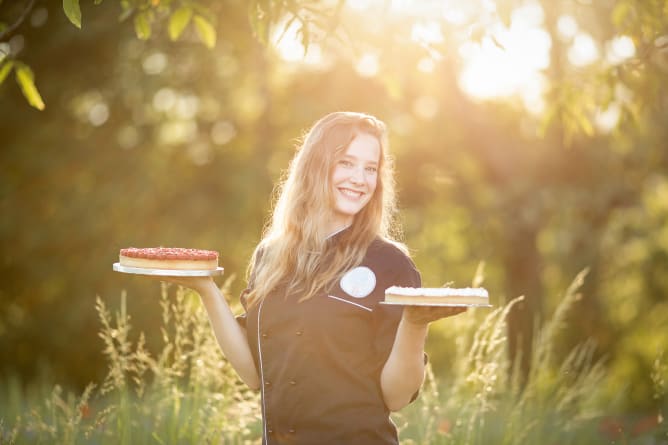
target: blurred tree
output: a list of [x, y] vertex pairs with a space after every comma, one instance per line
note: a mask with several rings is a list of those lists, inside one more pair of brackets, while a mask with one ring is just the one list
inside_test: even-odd
[[[11, 25], [29, 5], [31, 11], [1, 46], [0, 76], [15, 72], [19, 62], [32, 68], [46, 108], [39, 113], [27, 106], [18, 88], [0, 87], [0, 213], [0, 302], [0, 371], [35, 376], [40, 355], [58, 379], [82, 385], [99, 373], [99, 343], [79, 334], [96, 330], [91, 296], [115, 297], [125, 287], [141, 330], [156, 326], [155, 317], [154, 285], [111, 273], [118, 249], [128, 245], [179, 244], [220, 250], [228, 274], [237, 274], [232, 293], [241, 291], [243, 270], [267, 215], [272, 185], [288, 162], [297, 134], [317, 117], [336, 108], [374, 112], [388, 122], [396, 155], [406, 238], [428, 285], [467, 284], [481, 260], [496, 304], [523, 294], [526, 299], [510, 319], [511, 355], [520, 369], [528, 369], [533, 323], [549, 310], [578, 271], [590, 268], [583, 295], [563, 340], [564, 350], [590, 336], [610, 358], [617, 381], [638, 382], [637, 407], [652, 390], [645, 371], [652, 362], [655, 344], [666, 336], [657, 328], [668, 313], [660, 270], [668, 251], [664, 235], [666, 158], [668, 2], [631, 0], [596, 2], [491, 2], [373, 2], [199, 1], [206, 14], [189, 2], [145, 1], [82, 5], [81, 31], [72, 25], [75, 3], [26, 2], [0, 3], [2, 21]], [[477, 99], [466, 88], [467, 54], [493, 47], [488, 59], [511, 54], [509, 31], [521, 26], [517, 12], [527, 7], [539, 12], [537, 41], [546, 33], [550, 59], [541, 67], [543, 108], [533, 108], [514, 95], [492, 100]], [[449, 334], [446, 324], [436, 326], [430, 341], [432, 363], [447, 371], [449, 351], [438, 341]], [[574, 57], [581, 46], [599, 49], [598, 57], [583, 64]], [[200, 15], [214, 26], [215, 47], [210, 32], [199, 30], [193, 17]], [[503, 85], [504, 65], [495, 65], [492, 85]], [[519, 77], [520, 67], [508, 71]]]
[[[213, 13], [204, 3], [193, 0], [181, 4], [170, 1], [141, 0], [139, 1], [120, 1], [121, 12], [120, 17], [121, 22], [132, 18], [136, 37], [144, 41], [150, 38], [153, 28], [166, 22], [169, 36], [172, 41], [178, 40], [191, 21], [201, 42], [211, 49], [215, 46], [217, 35], [215, 26], [210, 21]], [[9, 50], [3, 50], [0, 62], [0, 85], [13, 69], [16, 74], [16, 79], [28, 103], [39, 110], [43, 110], [45, 106], [41, 96], [35, 85], [34, 76], [30, 67], [17, 59], [12, 53], [10, 44]], [[9, 16], [13, 16], [8, 23], [0, 21], [0, 42], [10, 41], [13, 37], [19, 33], [26, 20], [34, 11], [36, 0], [26, 0], [22, 2], [15, 2], [9, 12]], [[79, 0], [63, 0], [62, 5], [64, 13], [71, 23], [78, 28], [82, 28], [82, 16]], [[96, 5], [100, 4], [103, 0], [95, 0]]]

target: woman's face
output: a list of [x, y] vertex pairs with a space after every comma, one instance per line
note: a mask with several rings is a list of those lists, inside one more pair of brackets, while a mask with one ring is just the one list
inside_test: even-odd
[[350, 143], [342, 157], [337, 160], [331, 175], [332, 193], [334, 200], [333, 216], [330, 225], [331, 232], [343, 228], [351, 224], [354, 216], [363, 209], [370, 200], [376, 188], [380, 155], [380, 144], [376, 137], [366, 133], [360, 133]]

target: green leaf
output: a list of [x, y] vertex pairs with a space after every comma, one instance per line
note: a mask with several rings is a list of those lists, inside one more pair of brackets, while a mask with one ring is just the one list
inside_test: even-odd
[[40, 110], [44, 110], [45, 105], [35, 85], [33, 72], [27, 65], [21, 64], [17, 64], [15, 71], [16, 80], [29, 104], [34, 107]]
[[217, 35], [216, 36], [216, 31], [212, 24], [201, 16], [197, 15], [194, 18], [194, 22], [196, 26], [196, 29], [201, 41], [209, 48], [215, 47]]
[[135, 15], [134, 22], [135, 32], [137, 36], [140, 40], [146, 40], [150, 38], [151, 34], [151, 28], [149, 20], [147, 14], [142, 12]]
[[63, 8], [66, 15], [70, 22], [74, 24], [77, 28], [81, 29], [81, 12], [79, 2], [79, 0], [63, 0]]
[[183, 6], [178, 9], [171, 15], [169, 23], [169, 35], [171, 40], [173, 41], [177, 40], [184, 30], [189, 23], [193, 14], [193, 12], [191, 8]]
[[8, 61], [8, 62], [0, 64], [0, 84], [2, 84], [11, 71], [13, 67], [14, 63], [13, 61]]

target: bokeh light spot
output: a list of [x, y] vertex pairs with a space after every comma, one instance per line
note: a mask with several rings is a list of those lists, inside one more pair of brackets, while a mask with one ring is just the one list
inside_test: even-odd
[[157, 75], [163, 72], [167, 65], [167, 57], [164, 53], [160, 52], [154, 52], [146, 57], [143, 61], [142, 66], [145, 73], [151, 75]]

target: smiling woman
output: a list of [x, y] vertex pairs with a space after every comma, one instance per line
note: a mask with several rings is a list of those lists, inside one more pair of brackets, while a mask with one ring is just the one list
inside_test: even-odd
[[244, 381], [262, 394], [263, 444], [361, 443], [368, 445], [399, 445], [397, 430], [390, 418], [390, 412], [399, 410], [415, 399], [424, 378], [424, 349], [428, 324], [432, 321], [459, 313], [465, 309], [422, 308], [418, 309], [384, 306], [385, 289], [392, 286], [417, 287], [421, 285], [420, 275], [402, 243], [391, 238], [389, 229], [394, 207], [392, 167], [388, 157], [387, 131], [384, 123], [370, 115], [353, 112], [333, 112], [319, 119], [306, 134], [289, 167], [287, 178], [279, 187], [279, 196], [269, 226], [250, 263], [248, 286], [241, 296], [244, 313], [235, 319], [216, 285], [208, 278], [169, 279], [200, 292], [221, 349]]

